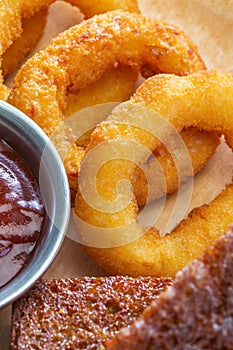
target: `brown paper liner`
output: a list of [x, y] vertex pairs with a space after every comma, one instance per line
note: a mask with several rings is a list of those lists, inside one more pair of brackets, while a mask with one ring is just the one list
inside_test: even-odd
[[[233, 73], [233, 50], [231, 49], [233, 20], [231, 15], [233, 11], [233, 4], [231, 9], [227, 8], [224, 1], [180, 0], [174, 0], [170, 1], [162, 0], [139, 0], [139, 4], [143, 13], [147, 16], [170, 21], [182, 27], [190, 36], [198, 46], [201, 54], [207, 64], [208, 68], [221, 69]], [[196, 207], [213, 200], [232, 179], [233, 169], [233, 160], [232, 153], [223, 141], [210, 161], [195, 177], [192, 199], [189, 206], [188, 211], [189, 212]], [[73, 222], [71, 221], [68, 229], [67, 236], [59, 253], [55, 260], [44, 276], [46, 278], [73, 277], [71, 276], [81, 277], [86, 275], [93, 276], [99, 276], [105, 274], [83, 251], [79, 244], [75, 242], [75, 228]], [[59, 0], [57, 3], [51, 6], [48, 22], [43, 36], [35, 49], [30, 55], [47, 46], [52, 37], [71, 26], [80, 22], [83, 18], [79, 10]], [[9, 350], [9, 342], [11, 318], [11, 306], [0, 311], [0, 348], [3, 350]], [[176, 193], [168, 198], [164, 212], [157, 224], [157, 228], [163, 231], [165, 223], [176, 200]], [[12, 74], [6, 81], [7, 86], [11, 86], [15, 74]], [[176, 226], [178, 221], [174, 220], [171, 227]]]

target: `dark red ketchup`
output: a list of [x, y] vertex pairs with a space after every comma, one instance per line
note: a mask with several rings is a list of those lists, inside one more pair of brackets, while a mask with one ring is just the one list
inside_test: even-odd
[[25, 161], [10, 147], [4, 142], [0, 140], [0, 288], [12, 279], [26, 263], [32, 250], [33, 249], [41, 231], [44, 221], [45, 213], [38, 185]]

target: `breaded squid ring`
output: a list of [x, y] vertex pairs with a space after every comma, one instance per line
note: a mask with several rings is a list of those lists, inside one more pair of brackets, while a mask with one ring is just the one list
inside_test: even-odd
[[64, 112], [65, 119], [71, 116], [81, 110], [88, 107], [99, 104], [111, 102], [119, 102], [124, 101], [129, 99], [132, 94], [138, 75], [137, 71], [129, 67], [121, 65], [116, 66], [118, 67], [105, 71], [101, 77], [90, 85], [85, 88], [81, 89], [78, 93], [73, 93], [69, 91], [67, 95], [67, 104], [66, 108]]
[[[103, 103], [125, 101], [129, 98], [133, 91], [138, 75], [137, 71], [129, 67], [120, 65], [117, 67], [106, 71], [97, 81], [82, 89], [77, 93], [68, 92], [67, 97], [67, 105], [64, 114], [65, 119], [77, 114], [81, 110], [91, 106], [98, 105]], [[71, 202], [73, 206], [78, 185], [77, 176], [77, 170], [84, 154], [84, 150], [89, 142], [92, 129], [90, 129], [78, 138], [71, 151], [68, 156], [64, 159], [64, 164], [69, 176], [68, 176], [71, 193]], [[208, 152], [212, 154], [215, 149], [219, 139], [214, 133], [208, 135], [209, 145]], [[208, 141], [205, 138], [206, 150]]]
[[[101, 267], [112, 274], [173, 276], [190, 261], [199, 256], [203, 250], [224, 233], [227, 227], [232, 223], [233, 215], [233, 185], [229, 185], [211, 204], [195, 209], [171, 234], [161, 237], [155, 228], [143, 228], [136, 222], [138, 207], [133, 195], [127, 206], [117, 212], [104, 212], [104, 208], [100, 211], [89, 205], [84, 199], [80, 189], [77, 194], [74, 212], [80, 220], [79, 229], [83, 228], [80, 222], [87, 223], [90, 227], [94, 227], [95, 238], [98, 243], [98, 227], [109, 228], [120, 227], [123, 238], [138, 232], [140, 238], [128, 244], [112, 248], [101, 248], [95, 248], [86, 246], [85, 249]], [[192, 126], [209, 131], [215, 130], [224, 135], [227, 143], [233, 150], [233, 79], [231, 75], [215, 71], [202, 71], [202, 72], [182, 77], [163, 74], [155, 76], [149, 79], [139, 88], [130, 101], [123, 104], [121, 108], [112, 113], [108, 119], [97, 126], [92, 135], [92, 137], [82, 164], [92, 151], [112, 140], [122, 139], [125, 145], [128, 140], [141, 144], [150, 150], [156, 149], [159, 145], [158, 139], [154, 137], [152, 133], [127, 123], [131, 122], [131, 116], [127, 117], [127, 108], [134, 104], [148, 108], [159, 113], [179, 131]], [[124, 159], [116, 159], [117, 163], [109, 162], [99, 170], [95, 182], [100, 195], [105, 201], [113, 200], [116, 193], [115, 185], [122, 179], [130, 180], [136, 166], [126, 163]], [[85, 243], [85, 231], [80, 231], [81, 237]], [[118, 147], [117, 141], [114, 147]], [[129, 232], [130, 228], [135, 232]], [[156, 129], [156, 125], [151, 124]], [[120, 196], [120, 200], [125, 199]]]
[[17, 68], [20, 63], [26, 56], [34, 47], [42, 35], [45, 27], [47, 15], [47, 9], [43, 9], [31, 17], [30, 18], [22, 19], [22, 28], [23, 32], [3, 54], [2, 57], [2, 73], [4, 77], [13, 72]]
[[[30, 117], [51, 137], [65, 119], [64, 112], [67, 105], [67, 96], [69, 92], [76, 92], [85, 88], [100, 78], [105, 71], [122, 64], [137, 70], [147, 68], [155, 73], [165, 72], [183, 75], [205, 69], [205, 65], [199, 55], [195, 46], [182, 30], [165, 23], [147, 19], [140, 15], [119, 11], [113, 11], [102, 15], [96, 16], [73, 27], [56, 37], [46, 49], [40, 52], [26, 62], [16, 77], [8, 102], [21, 110]], [[73, 146], [67, 157], [75, 160], [66, 162], [67, 175], [73, 179], [69, 182], [74, 183], [73, 178], [78, 174], [79, 165], [83, 150]], [[62, 151], [63, 144], [61, 141], [60, 147]]]
[[[36, 0], [32, 1], [24, 0], [1, 0], [0, 17], [1, 28], [0, 35], [0, 60], [2, 60], [2, 56], [4, 53], [21, 34], [23, 30], [22, 27], [22, 20], [27, 19], [31, 17], [36, 13], [41, 10], [46, 9], [54, 0]], [[3, 83], [2, 71], [0, 69], [0, 99], [6, 100], [9, 93], [8, 89]]]
[[[128, 99], [132, 93], [136, 76], [136, 72], [128, 67], [119, 65], [117, 68], [106, 71], [100, 79], [83, 89], [77, 94], [68, 93], [67, 107], [64, 111], [65, 118], [71, 116], [84, 108], [103, 103], [124, 101]], [[193, 173], [196, 174], [206, 163], [212, 156], [216, 149], [219, 143], [219, 137], [216, 133], [210, 132], [200, 131], [194, 128], [190, 128], [181, 132], [181, 136], [185, 143], [192, 160]], [[134, 175], [132, 180], [135, 191], [135, 195], [139, 206], [143, 206], [147, 201], [151, 201], [160, 197], [165, 194], [160, 186], [151, 186], [150, 191], [150, 198], [148, 198], [148, 186], [147, 181], [142, 170], [138, 168]], [[178, 187], [178, 176], [175, 163], [168, 151], [164, 147], [160, 149], [159, 154], [155, 154], [162, 166], [167, 182], [166, 193], [172, 193], [176, 191]], [[77, 146], [85, 148], [89, 143], [92, 129], [76, 141]], [[72, 191], [72, 203], [75, 196], [78, 184], [76, 177], [70, 173], [69, 180]], [[149, 160], [146, 165], [147, 169], [147, 173], [150, 178], [149, 182], [153, 184], [154, 170]], [[69, 157], [65, 159], [66, 168], [71, 168], [71, 164], [74, 164], [74, 169], [76, 168], [75, 164], [77, 164], [75, 158]], [[84, 152], [79, 148], [83, 157]]]
[[[166, 181], [166, 188], [164, 188], [154, 181], [155, 176], [155, 172], [152, 165], [153, 158], [147, 160], [144, 171], [138, 167], [135, 171], [131, 180], [134, 189], [134, 193], [139, 207], [140, 207], [161, 197], [166, 194], [172, 194], [178, 189], [180, 180], [177, 171], [176, 163], [166, 147], [161, 146], [159, 150], [155, 150], [152, 154], [156, 157], [160, 164]], [[192, 162], [193, 175], [195, 175], [212, 157], [220, 141], [219, 136], [217, 133], [198, 130], [197, 128], [189, 128], [181, 131], [180, 134], [186, 146]], [[148, 190], [148, 182], [150, 185], [150, 193]], [[144, 175], [146, 171], [147, 177]], [[184, 173], [182, 177], [185, 177]]]

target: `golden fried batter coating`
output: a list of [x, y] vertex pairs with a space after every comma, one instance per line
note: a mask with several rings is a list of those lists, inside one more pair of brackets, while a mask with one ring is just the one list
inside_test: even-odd
[[[0, 35], [0, 58], [2, 61], [2, 56], [4, 53], [12, 44], [21, 35], [23, 30], [22, 25], [22, 20], [29, 18], [39, 11], [47, 8], [51, 4], [53, 0], [37, 0], [33, 1], [25, 0], [1, 0], [0, 17], [1, 28]], [[3, 84], [2, 72], [0, 70], [0, 98], [5, 100], [9, 92], [7, 88]]]
[[42, 127], [48, 135], [51, 135], [64, 118], [63, 111], [66, 107], [67, 95], [68, 91], [76, 92], [86, 87], [100, 78], [105, 71], [114, 67], [119, 63], [139, 69], [144, 65], [149, 65], [155, 73], [164, 72], [182, 75], [198, 71], [205, 68], [204, 64], [199, 56], [196, 48], [181, 30], [154, 20], [149, 20], [137, 14], [127, 13], [120, 11], [114, 11], [102, 15], [96, 16], [73, 27], [57, 36], [45, 50], [41, 51], [25, 63], [16, 78], [8, 101], [28, 115]]
[[[2, 67], [2, 73], [4, 77], [15, 69], [19, 63], [33, 47], [43, 32], [46, 16], [46, 9], [56, 0], [34, 0], [33, 2], [26, 0], [1, 0], [0, 18], [0, 22], [2, 26], [0, 37], [0, 58], [3, 54]], [[120, 9], [132, 12], [140, 12], [136, 0], [131, 0], [121, 1], [117, 0], [111, 1], [100, 1], [66, 0], [71, 4], [80, 8], [86, 18], [92, 17], [93, 15], [103, 13], [112, 10]], [[3, 86], [1, 86], [1, 97], [5, 99], [7, 95], [7, 89]]]
[[83, 13], [85, 17], [85, 18], [89, 18], [97, 14], [101, 14], [106, 12], [120, 9], [124, 11], [135, 12], [140, 12], [139, 9], [138, 5], [137, 0], [84, 0], [69, 0], [69, 4], [70, 3], [78, 7]]
[[119, 274], [135, 276], [143, 275], [166, 276], [170, 275], [175, 277], [176, 273], [194, 259], [200, 256], [204, 250], [223, 234], [232, 222], [233, 214], [233, 186], [231, 185], [225, 190], [210, 204], [194, 210], [173, 232], [163, 238], [153, 229], [147, 231], [144, 236], [132, 243], [121, 247], [109, 248], [101, 249], [88, 247], [84, 247], [85, 251], [105, 270], [109, 273], [118, 275]]
[[94, 82], [90, 85], [85, 88], [81, 89], [78, 93], [73, 93], [69, 91], [67, 97], [67, 105], [64, 111], [65, 119], [83, 109], [94, 105], [111, 102], [120, 102], [129, 99], [134, 87], [134, 85], [138, 77], [137, 71], [129, 67], [120, 65], [116, 68], [113, 68], [104, 72], [102, 76], [98, 80]]
[[30, 18], [22, 19], [22, 28], [23, 32], [3, 54], [2, 59], [2, 73], [4, 77], [11, 73], [16, 69], [19, 64], [25, 57], [34, 47], [38, 40], [39, 40], [43, 33], [46, 22], [47, 14], [47, 9], [43, 9], [31, 17]]
[[[131, 180], [135, 168], [133, 164], [124, 159], [117, 159], [105, 163], [96, 175], [96, 181], [97, 191], [106, 202], [98, 210], [97, 203], [91, 202], [90, 206], [83, 198], [81, 189], [77, 192], [75, 211], [76, 216], [87, 224], [81, 232], [85, 243], [85, 236], [88, 232], [88, 226], [94, 229], [95, 238], [100, 248], [85, 247], [86, 251], [95, 259], [98, 264], [110, 273], [136, 275], [175, 276], [176, 272], [193, 259], [199, 256], [203, 250], [220, 236], [232, 222], [233, 214], [233, 185], [229, 186], [210, 204], [195, 210], [170, 234], [161, 238], [155, 228], [141, 227], [137, 222], [138, 205], [133, 195], [126, 205], [122, 205], [123, 209], [113, 211], [109, 211], [109, 202], [116, 198], [116, 185], [121, 179]], [[116, 108], [107, 120], [98, 125], [92, 134], [91, 140], [83, 161], [96, 149], [102, 144], [106, 145], [106, 141], [115, 141], [115, 149], [120, 146], [119, 139], [124, 140], [125, 146], [129, 140], [142, 145], [152, 151], [160, 146], [158, 139], [151, 133], [136, 124], [131, 125], [131, 117], [128, 113], [130, 106], [136, 104], [158, 112], [179, 131], [188, 127], [193, 126], [203, 130], [220, 132], [224, 135], [229, 146], [233, 149], [233, 79], [231, 75], [215, 71], [203, 71], [183, 77], [163, 74], [155, 76], [149, 79], [139, 88], [130, 101]], [[120, 233], [119, 246], [115, 248], [103, 248], [105, 243], [100, 241], [99, 228], [117, 228], [120, 227]], [[157, 118], [149, 119], [150, 130], [156, 132]], [[124, 192], [118, 198], [121, 205], [124, 199]], [[124, 245], [128, 238], [132, 238], [131, 243]], [[139, 120], [143, 126], [145, 120]], [[113, 230], [114, 235], [119, 232]], [[81, 231], [84, 226], [80, 225]], [[145, 157], [144, 153], [140, 157]]]
[[[55, 38], [47, 48], [28, 60], [17, 75], [8, 101], [33, 119], [51, 137], [57, 128], [65, 119], [64, 112], [67, 106], [67, 97], [69, 92], [76, 93], [101, 78], [104, 72], [121, 64], [137, 70], [146, 68], [155, 73], [165, 72], [183, 75], [205, 69], [205, 66], [199, 55], [195, 46], [182, 30], [165, 23], [147, 19], [140, 15], [121, 11], [113, 11], [102, 15], [96, 16], [69, 29]], [[68, 175], [74, 175], [73, 169], [66, 168]], [[72, 152], [79, 151], [72, 147]], [[76, 164], [77, 173], [80, 165]], [[63, 148], [62, 141], [59, 148]], [[81, 158], [74, 155], [72, 158]]]
[[[159, 150], [155, 150], [153, 153], [161, 165], [166, 181], [166, 191], [162, 190], [164, 188], [154, 181], [155, 175], [154, 170], [151, 166], [151, 160], [149, 158], [146, 164], [147, 178], [145, 176], [145, 172], [138, 167], [136, 169], [131, 180], [134, 190], [134, 194], [137, 200], [139, 207], [145, 205], [145, 204], [161, 197], [166, 194], [170, 194], [176, 191], [179, 186], [179, 182], [177, 170], [175, 162], [171, 155], [165, 147], [161, 146]], [[203, 131], [196, 128], [189, 128], [181, 131], [180, 134], [186, 146], [192, 162], [193, 174], [196, 174], [206, 163], [213, 155], [219, 143], [219, 137], [218, 133]], [[150, 194], [148, 197], [148, 182], [150, 185]]]

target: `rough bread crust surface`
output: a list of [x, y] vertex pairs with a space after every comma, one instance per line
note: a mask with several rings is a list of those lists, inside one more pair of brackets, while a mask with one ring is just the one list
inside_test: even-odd
[[11, 349], [104, 349], [104, 345], [105, 340], [111, 338], [119, 329], [132, 323], [156, 297], [172, 283], [172, 280], [168, 278], [158, 279], [149, 277], [137, 278], [115, 276], [115, 277], [92, 278], [88, 277], [81, 279], [64, 279], [48, 281], [43, 280], [39, 282], [23, 297], [14, 303], [13, 311]]
[[174, 284], [154, 302], [145, 311], [142, 316], [127, 329], [122, 329], [109, 345], [108, 349], [115, 350], [138, 349], [142, 350], [146, 349], [197, 350], [201, 349], [210, 350], [228, 350], [233, 349], [233, 231], [231, 231], [213, 245], [199, 260], [195, 260], [187, 267], [179, 273]]

